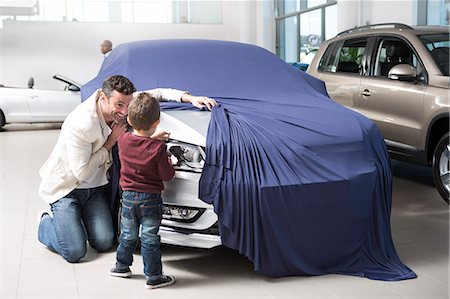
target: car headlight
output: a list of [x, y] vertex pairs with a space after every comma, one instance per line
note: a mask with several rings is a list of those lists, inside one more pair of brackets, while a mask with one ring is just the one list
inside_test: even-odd
[[169, 150], [171, 157], [172, 163], [175, 169], [175, 170], [179, 170], [197, 172], [201, 172], [203, 168], [205, 161], [206, 155], [204, 149], [200, 146], [185, 143], [173, 140], [172, 140], [167, 143], [168, 152]]

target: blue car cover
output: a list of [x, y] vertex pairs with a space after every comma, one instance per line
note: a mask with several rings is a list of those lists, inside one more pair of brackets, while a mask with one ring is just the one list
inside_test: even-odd
[[[219, 219], [219, 229], [223, 244], [242, 253], [254, 263], [255, 270], [272, 277], [295, 275], [315, 275], [338, 273], [391, 281], [415, 278], [415, 273], [400, 261], [393, 244], [390, 225], [392, 190], [392, 179], [389, 159], [382, 136], [374, 123], [363, 116], [333, 102], [328, 96], [323, 82], [289, 65], [261, 47], [232, 42], [199, 40], [158, 40], [119, 44], [105, 61], [97, 77], [82, 87], [82, 99], [86, 98], [95, 91], [108, 76], [121, 74], [128, 77], [139, 90], [166, 87], [188, 90], [194, 95], [206, 95], [217, 100], [220, 104], [213, 109], [207, 135], [206, 161], [199, 184], [199, 198], [213, 205]], [[162, 109], [192, 108], [181, 103], [162, 103]]]

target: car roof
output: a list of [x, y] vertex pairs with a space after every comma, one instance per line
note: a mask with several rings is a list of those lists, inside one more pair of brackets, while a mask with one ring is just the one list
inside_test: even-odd
[[[102, 85], [103, 80], [112, 75], [122, 75], [128, 77], [134, 84], [137, 90], [146, 90], [164, 87], [175, 87], [180, 90], [189, 90], [190, 92], [215, 97], [240, 98], [252, 98], [267, 97], [271, 94], [279, 94], [279, 89], [286, 90], [296, 90], [296, 92], [304, 93], [304, 89], [298, 81], [310, 82], [310, 76], [292, 67], [266, 49], [253, 45], [228, 41], [212, 40], [168, 39], [164, 40], [154, 40], [138, 41], [117, 45], [104, 61], [100, 70], [96, 77], [81, 87], [82, 100], [86, 99]], [[320, 81], [316, 83], [322, 85]]]
[[439, 33], [450, 33], [450, 26], [409, 26], [404, 24], [398, 23], [381, 23], [379, 24], [375, 24], [357, 27], [346, 30], [337, 34], [336, 37], [359, 36], [379, 34], [387, 34], [391, 33], [396, 34], [403, 34], [406, 32], [410, 34], [417, 35]]

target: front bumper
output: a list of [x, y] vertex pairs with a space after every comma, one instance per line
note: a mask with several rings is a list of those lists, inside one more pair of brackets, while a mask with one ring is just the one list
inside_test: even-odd
[[186, 232], [179, 231], [173, 228], [161, 226], [159, 232], [160, 237], [162, 243], [174, 245], [191, 247], [208, 249], [213, 247], [220, 246], [222, 243], [219, 235], [207, 234], [202, 233]]
[[165, 215], [160, 226], [159, 234], [161, 237], [161, 242], [167, 244], [191, 247], [200, 248], [211, 248], [222, 245], [217, 224], [218, 218], [213, 209], [213, 206], [202, 201], [198, 197], [198, 184], [201, 174], [192, 172], [176, 171], [173, 179], [165, 183], [165, 189], [162, 196], [165, 206], [177, 207], [181, 209], [194, 209], [199, 211], [199, 215], [190, 220], [178, 220]]

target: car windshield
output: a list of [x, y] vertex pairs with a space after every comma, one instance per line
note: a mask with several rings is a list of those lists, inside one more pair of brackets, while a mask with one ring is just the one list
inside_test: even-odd
[[434, 60], [442, 72], [445, 76], [449, 76], [449, 63], [450, 35], [447, 33], [441, 33], [439, 34], [423, 35], [419, 37], [429, 51]]

